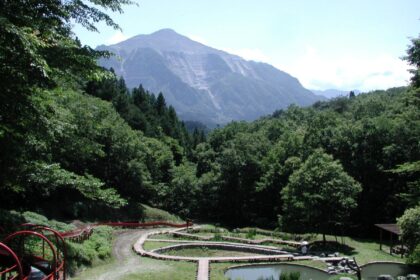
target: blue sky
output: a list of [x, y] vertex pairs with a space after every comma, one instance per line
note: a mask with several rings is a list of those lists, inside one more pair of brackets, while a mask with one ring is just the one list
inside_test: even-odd
[[333, 88], [345, 90], [358, 89], [363, 90], [382, 89], [394, 86], [406, 85], [410, 76], [407, 71], [408, 65], [400, 59], [404, 55], [411, 38], [419, 36], [420, 30], [420, 0], [257, 0], [140, 0], [137, 6], [126, 6], [123, 14], [111, 14], [112, 18], [121, 26], [122, 32], [114, 30], [102, 24], [98, 25], [100, 33], [89, 32], [76, 25], [74, 31], [83, 44], [87, 44], [94, 47], [100, 44], [111, 44], [139, 34], [148, 34], [163, 28], [170, 28], [181, 34], [215, 48], [239, 55], [247, 59], [266, 62], [297, 77], [305, 87], [312, 89], [324, 89]]

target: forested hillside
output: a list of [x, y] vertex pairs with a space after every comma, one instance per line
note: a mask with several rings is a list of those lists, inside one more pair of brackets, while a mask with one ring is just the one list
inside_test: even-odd
[[[198, 129], [190, 136], [173, 108], [167, 106], [162, 94], [154, 95], [140, 86], [129, 91], [122, 79], [96, 65], [97, 58], [110, 54], [82, 46], [72, 33], [69, 24], [73, 19], [94, 31], [94, 21], [103, 20], [112, 26], [116, 26], [108, 16], [99, 10], [86, 8], [82, 3], [70, 1], [71, 5], [53, 1], [16, 6], [12, 0], [0, 4], [1, 17], [0, 58], [1, 93], [0, 98], [0, 208], [37, 211], [49, 216], [86, 219], [141, 218], [141, 202], [165, 209], [184, 217], [217, 222], [230, 226], [255, 225], [263, 227], [281, 227], [287, 230], [333, 232], [342, 229], [370, 229], [374, 223], [393, 222], [408, 208], [419, 204], [420, 123], [419, 40], [415, 39], [408, 52], [408, 61], [414, 66], [412, 86], [368, 93], [317, 103], [308, 109], [293, 106], [251, 123], [233, 122], [210, 133], [207, 138]], [[91, 1], [113, 10], [121, 10], [120, 6], [131, 1]]]
[[[99, 52], [81, 44], [71, 31], [70, 21], [75, 21], [92, 31], [96, 30], [94, 23], [102, 21], [115, 28], [119, 28], [107, 14], [96, 8], [77, 1], [62, 2], [50, 1], [27, 3], [23, 4], [18, 1], [1, 2], [0, 49], [1, 74], [0, 131], [0, 204], [2, 208], [19, 210], [30, 209], [52, 216], [67, 218], [87, 218], [102, 219], [111, 215], [120, 215], [127, 219], [132, 212], [136, 217], [141, 214], [140, 202], [156, 201], [159, 193], [164, 192], [172, 179], [175, 168], [182, 166], [192, 147], [189, 143], [198, 143], [203, 140], [198, 131], [192, 140], [172, 109], [166, 105], [162, 95], [156, 97], [140, 87], [129, 92], [122, 81], [109, 72], [96, 65], [97, 58], [111, 55], [106, 52]], [[127, 0], [93, 1], [105, 9], [122, 12], [122, 5], [132, 3]]]
[[[353, 209], [348, 225], [370, 229], [373, 223], [394, 222], [410, 204], [414, 205], [419, 202], [418, 181], [418, 172], [420, 125], [420, 90], [411, 88], [396, 88], [385, 91], [377, 91], [351, 98], [340, 98], [327, 102], [319, 102], [311, 108], [299, 108], [294, 106], [252, 123], [233, 123], [210, 134], [207, 142], [199, 145], [196, 150], [196, 159], [197, 189], [206, 208], [202, 208], [200, 214], [212, 219], [227, 222], [233, 225], [255, 223], [261, 226], [274, 225], [277, 215], [282, 215], [286, 218], [292, 214], [286, 210], [284, 188], [292, 183], [302, 185], [303, 189], [295, 195], [306, 196], [304, 186], [309, 185], [315, 180], [315, 184], [319, 186], [322, 182], [316, 181], [318, 174], [326, 173], [333, 160], [342, 170], [329, 179], [336, 184], [343, 172], [359, 182], [362, 188], [356, 199], [358, 205]], [[316, 164], [317, 169], [305, 169], [310, 157], [315, 154], [319, 160]], [[318, 194], [329, 200], [328, 204], [333, 204], [333, 192]], [[296, 176], [304, 171], [305, 176], [295, 183]], [[307, 213], [304, 208], [300, 214], [303, 218]], [[308, 204], [306, 211], [314, 211]], [[416, 168], [405, 168], [416, 164]], [[296, 224], [300, 217], [294, 217]], [[226, 211], [217, 211], [222, 208]]]

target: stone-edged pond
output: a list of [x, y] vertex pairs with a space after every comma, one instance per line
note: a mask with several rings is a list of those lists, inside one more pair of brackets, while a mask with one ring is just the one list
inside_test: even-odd
[[330, 276], [328, 273], [319, 269], [309, 267], [301, 265], [291, 264], [266, 264], [262, 265], [247, 265], [235, 267], [231, 268], [226, 271], [225, 275], [228, 279], [235, 280], [247, 280], [270, 279], [279, 279], [281, 273], [300, 272], [301, 280], [324, 280], [329, 278]]
[[[289, 264], [282, 264], [247, 265], [229, 268], [224, 275], [229, 279], [234, 280], [247, 280], [270, 279], [278, 280], [282, 272], [300, 272], [301, 280], [326, 280], [333, 276], [319, 269], [301, 265]], [[419, 274], [420, 272], [416, 269], [400, 263], [380, 262], [376, 263], [370, 263], [362, 266], [362, 280], [376, 280], [379, 275], [390, 275], [396, 279], [397, 276], [406, 276], [409, 274]]]

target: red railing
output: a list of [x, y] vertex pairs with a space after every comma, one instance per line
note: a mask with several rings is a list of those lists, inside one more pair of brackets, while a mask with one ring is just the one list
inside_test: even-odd
[[[161, 226], [181, 228], [192, 226], [191, 222], [180, 224], [162, 221], [142, 223], [138, 222], [103, 222], [90, 225], [85, 227], [70, 231], [61, 233], [48, 227], [26, 223], [20, 226], [29, 230], [22, 230], [12, 233], [4, 239], [4, 243], [0, 243], [0, 265], [2, 261], [4, 270], [0, 272], [0, 279], [17, 280], [27, 280], [31, 272], [31, 266], [36, 266], [35, 262], [44, 262], [48, 263], [48, 271], [47, 275], [42, 280], [65, 280], [66, 262], [67, 253], [66, 248], [65, 239], [78, 242], [88, 239], [91, 235], [95, 227], [104, 225], [114, 227], [135, 227], [139, 228], [146, 227], [156, 227]], [[24, 248], [25, 238], [29, 236], [36, 237], [42, 241], [42, 256], [25, 255]], [[45, 248], [46, 244], [52, 256], [52, 261], [46, 260]], [[18, 243], [14, 252], [10, 247], [14, 241]], [[55, 238], [55, 245], [49, 238], [52, 234]], [[23, 262], [26, 269], [23, 269]]]
[[[60, 263], [58, 262], [56, 249], [53, 243], [44, 235], [38, 232], [26, 230], [22, 230], [11, 234], [4, 239], [4, 243], [8, 244], [9, 243], [13, 243], [13, 239], [14, 240], [18, 238], [19, 245], [24, 244], [24, 239], [28, 236], [32, 236], [37, 237], [42, 240], [43, 248], [43, 256], [25, 256], [24, 248], [16, 248], [15, 252], [19, 250], [18, 254], [20, 258], [19, 260], [22, 265], [22, 258], [29, 259], [35, 259], [39, 261], [44, 261], [50, 263], [46, 258], [45, 249], [45, 244], [47, 244], [52, 254], [52, 268], [50, 269], [50, 273], [45, 276], [42, 280], [57, 280], [60, 273], [60, 269], [62, 270], [64, 266], [64, 260]], [[28, 263], [30, 267], [33, 263]], [[23, 247], [22, 245], [18, 247]]]
[[[67, 259], [67, 250], [64, 238], [59, 232], [55, 230], [45, 226], [34, 225], [32, 224], [27, 224], [33, 231], [37, 231], [44, 235], [44, 236], [48, 236], [48, 234], [52, 234], [54, 235], [57, 248], [57, 258], [55, 266], [56, 266], [56, 273], [62, 273], [63, 277], [61, 278], [64, 280], [66, 279], [65, 270], [66, 272], [66, 264], [65, 260]], [[44, 233], [46, 230], [48, 233]]]
[[164, 226], [177, 228], [188, 227], [192, 225], [192, 223], [188, 221], [188, 222], [183, 224], [179, 224], [163, 221], [157, 221], [155, 222], [149, 222], [145, 223], [135, 222], [101, 222], [97, 223], [81, 228], [72, 231], [64, 232], [60, 233], [62, 237], [70, 240], [74, 242], [81, 242], [89, 238], [93, 232], [94, 227], [100, 226], [123, 227], [135, 228], [152, 227]]
[[22, 280], [24, 276], [23, 277], [23, 272], [22, 268], [21, 263], [17, 255], [8, 246], [3, 243], [0, 242], [0, 253], [4, 259], [7, 259], [10, 264], [7, 268], [2, 271], [0, 271], [0, 278], [3, 279], [15, 280], [17, 279]]

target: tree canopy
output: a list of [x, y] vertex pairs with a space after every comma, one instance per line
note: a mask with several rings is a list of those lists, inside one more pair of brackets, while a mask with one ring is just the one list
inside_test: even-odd
[[298, 170], [292, 173], [286, 186], [282, 191], [282, 198], [284, 202], [283, 211], [283, 225], [291, 231], [309, 232], [313, 231], [323, 233], [332, 232], [335, 227], [340, 226], [344, 226], [348, 221], [351, 210], [355, 209], [357, 205], [357, 196], [361, 191], [361, 186], [343, 170], [343, 168], [339, 162], [333, 160], [332, 156], [326, 154], [320, 149], [316, 149], [307, 159]]
[[253, 225], [276, 228], [278, 215], [283, 216], [283, 224], [293, 230], [316, 230], [324, 233], [333, 231], [345, 221], [353, 226], [355, 233], [368, 232], [374, 223], [393, 222], [409, 207], [418, 206], [418, 174], [420, 127], [420, 91], [418, 83], [418, 38], [408, 50], [407, 60], [415, 69], [411, 86], [371, 92], [317, 103], [304, 109], [293, 105], [253, 122], [233, 122], [206, 135], [199, 129], [189, 134], [173, 108], [165, 102], [164, 93], [152, 93], [140, 86], [131, 89], [111, 71], [96, 66], [97, 57], [108, 54], [81, 45], [71, 30], [71, 22], [77, 22], [93, 31], [97, 22], [102, 21], [114, 28], [119, 28], [102, 10], [121, 11], [122, 5], [132, 3], [128, 0], [10, 1], [0, 2], [0, 84], [0, 204], [2, 208], [39, 211], [68, 218], [139, 217], [142, 203], [152, 204], [188, 217], [218, 222], [230, 226]]

